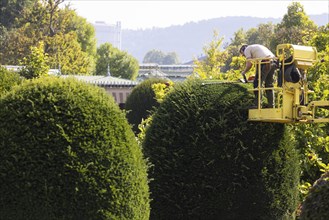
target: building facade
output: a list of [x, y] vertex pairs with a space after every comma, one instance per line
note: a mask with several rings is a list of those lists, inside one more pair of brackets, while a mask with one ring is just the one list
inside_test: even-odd
[[96, 85], [100, 87], [103, 87], [108, 94], [113, 96], [114, 99], [119, 106], [123, 108], [126, 101], [133, 88], [138, 84], [138, 82], [120, 78], [109, 76], [93, 76], [73, 75], [62, 75], [59, 77], [64, 78], [73, 77], [79, 80], [83, 81], [87, 83]]
[[116, 24], [108, 24], [103, 21], [96, 21], [93, 25], [95, 29], [95, 34], [97, 41], [97, 47], [98, 47], [102, 44], [106, 43], [110, 43], [115, 47], [121, 50], [121, 32], [122, 34], [121, 27], [121, 22], [118, 21]]
[[148, 78], [159, 78], [168, 79], [174, 82], [178, 82], [183, 81], [188, 77], [193, 74], [194, 69], [194, 65], [162, 65], [150, 63], [148, 64], [140, 64], [139, 67], [139, 72], [137, 80], [142, 81]]

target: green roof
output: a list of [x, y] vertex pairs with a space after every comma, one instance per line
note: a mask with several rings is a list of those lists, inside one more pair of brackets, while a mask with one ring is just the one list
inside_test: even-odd
[[133, 87], [137, 85], [138, 83], [137, 81], [133, 81], [131, 80], [125, 79], [109, 76], [102, 76], [96, 75], [98, 76], [92, 75], [94, 76], [86, 75], [61, 75], [60, 77], [64, 78], [73, 77], [79, 80], [81, 80], [88, 83], [94, 84], [100, 86], [119, 87]]

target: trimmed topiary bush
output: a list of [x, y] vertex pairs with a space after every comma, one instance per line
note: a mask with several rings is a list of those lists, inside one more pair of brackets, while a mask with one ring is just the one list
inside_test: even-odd
[[147, 166], [133, 133], [123, 113], [117, 106], [112, 97], [108, 96], [102, 89], [71, 79], [61, 79], [49, 77], [29, 81], [14, 89], [0, 100], [0, 207], [1, 219], [149, 219], [149, 198], [147, 174]]
[[291, 219], [298, 202], [299, 165], [298, 155], [294, 147], [294, 141], [287, 127], [282, 124], [251, 122], [247, 121], [247, 107], [252, 104], [253, 96], [242, 84], [216, 84], [204, 85], [199, 81], [189, 81], [177, 87], [170, 93], [166, 97], [153, 116], [153, 120], [146, 132], [143, 148], [152, 165], [149, 176], [153, 179], [150, 183], [151, 199], [151, 219], [226, 219]]
[[127, 118], [129, 123], [133, 126], [133, 130], [136, 134], [139, 133], [138, 125], [141, 123], [142, 119], [146, 119], [150, 114], [154, 107], [160, 106], [155, 97], [155, 93], [153, 89], [152, 90], [152, 85], [156, 83], [165, 83], [169, 80], [154, 78], [149, 79], [145, 80], [135, 87], [134, 88], [131, 93], [128, 97], [125, 104], [125, 108], [127, 111]]
[[329, 173], [327, 172], [327, 173], [323, 174], [320, 179], [315, 182], [313, 186], [310, 190], [302, 205], [301, 209], [300, 220], [325, 220], [329, 219], [329, 208], [328, 210], [329, 204]]

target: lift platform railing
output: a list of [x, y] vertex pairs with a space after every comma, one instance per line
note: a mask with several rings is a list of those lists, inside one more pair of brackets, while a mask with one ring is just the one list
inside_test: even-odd
[[[277, 122], [280, 123], [296, 123], [294, 122], [308, 123], [329, 122], [329, 118], [323, 117], [318, 112], [319, 108], [329, 109], [329, 101], [313, 101], [309, 102], [309, 94], [314, 92], [308, 89], [307, 81], [306, 79], [307, 69], [313, 65], [317, 59], [317, 53], [316, 48], [313, 47], [287, 44], [281, 44], [277, 46], [277, 58], [266, 59], [266, 58], [248, 60], [258, 67], [258, 87], [250, 90], [249, 91], [258, 93], [258, 105], [256, 109], [249, 109], [249, 121]], [[278, 82], [274, 87], [269, 88], [265, 88], [262, 86], [261, 69], [262, 64], [268, 64], [274, 60], [280, 61], [279, 73], [277, 74]], [[262, 94], [267, 90], [273, 90], [275, 99], [275, 106], [272, 108], [263, 108], [261, 103], [262, 99]]]
[[248, 61], [249, 61], [255, 65], [257, 69], [256, 71], [258, 72], [257, 81], [258, 79], [258, 84], [257, 88], [251, 89], [249, 91], [257, 92], [259, 94], [257, 95], [258, 99], [257, 103], [259, 104], [257, 106], [260, 110], [262, 107], [261, 102], [262, 98], [262, 94], [267, 90], [279, 91], [283, 89], [279, 88], [280, 87], [270, 87], [266, 88], [262, 86], [262, 76], [261, 72], [262, 68], [262, 65], [271, 65], [272, 62], [276, 62], [276, 58], [259, 58], [255, 59], [248, 59]]

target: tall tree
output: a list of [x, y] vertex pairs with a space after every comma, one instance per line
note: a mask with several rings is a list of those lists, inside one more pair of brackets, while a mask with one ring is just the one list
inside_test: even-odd
[[276, 45], [274, 48], [271, 44], [273, 36], [274, 38], [274, 33], [275, 25], [271, 22], [263, 24], [259, 24], [257, 28], [258, 36], [258, 44], [261, 44], [265, 46], [271, 50], [271, 51], [275, 51], [276, 49]]
[[222, 72], [226, 72], [230, 70], [232, 66], [231, 65], [231, 64], [235, 58], [233, 57], [238, 57], [239, 55], [239, 48], [240, 48], [242, 44], [246, 44], [247, 43], [247, 39], [250, 34], [248, 36], [247, 34], [241, 27], [240, 29], [235, 32], [234, 31], [233, 38], [230, 39], [231, 41], [229, 45], [225, 48], [227, 53], [227, 58], [225, 61], [225, 65], [221, 68]]
[[248, 44], [260, 44], [260, 38], [259, 33], [257, 28], [252, 28], [248, 30], [247, 29], [246, 36]]
[[23, 10], [21, 16], [15, 19], [13, 28], [7, 30], [4, 28], [1, 29], [2, 34], [0, 40], [0, 63], [8, 65], [18, 65], [20, 60], [29, 55], [29, 48], [36, 45], [41, 41], [45, 43], [45, 52], [49, 57], [49, 65], [53, 68], [61, 68], [62, 74], [90, 74], [94, 73], [96, 50], [95, 35], [93, 27], [83, 18], [79, 16], [72, 10], [68, 6], [61, 10], [59, 6], [65, 0], [41, 0], [35, 1], [31, 7]]
[[0, 64], [5, 65], [19, 65], [19, 62], [30, 53], [30, 47], [37, 45], [39, 41], [42, 41], [42, 38], [40, 37], [41, 33], [32, 29], [29, 23], [19, 28], [10, 29], [3, 34], [0, 43]]
[[138, 74], [138, 70], [139, 66], [137, 59], [130, 55], [125, 51], [121, 51], [113, 46], [109, 42], [101, 45], [97, 50], [96, 73], [98, 75], [107, 75], [108, 70], [112, 76], [119, 77], [132, 80], [135, 80]]
[[58, 26], [59, 26], [63, 29], [65, 33], [74, 32], [77, 34], [77, 39], [81, 46], [82, 51], [94, 57], [96, 56], [96, 42], [95, 31], [94, 26], [90, 23], [84, 18], [80, 16], [73, 10], [68, 6], [66, 6], [61, 10], [59, 11]]
[[255, 28], [250, 28], [246, 33], [246, 43], [250, 45], [251, 44], [260, 44], [265, 46], [273, 50], [275, 50], [275, 48], [272, 48], [271, 45], [271, 41], [274, 35], [274, 28], [275, 26], [270, 22], [271, 23], [260, 24]]
[[162, 64], [162, 60], [163, 60], [165, 56], [164, 52], [161, 52], [163, 51], [153, 49], [153, 50], [147, 52], [145, 56], [144, 55], [143, 63], [153, 63]]
[[36, 2], [39, 0], [1, 0], [0, 3], [0, 26], [4, 26], [8, 29], [12, 28], [15, 24], [15, 20], [18, 18], [22, 16], [24, 10], [28, 10], [34, 5], [32, 4]]
[[198, 61], [200, 60], [195, 60], [194, 63], [196, 66], [194, 69], [194, 75], [198, 75], [199, 76], [203, 79], [221, 79], [223, 78], [223, 74], [221, 73], [221, 69], [225, 64], [225, 60], [227, 59], [227, 55], [226, 51], [222, 51], [221, 47], [223, 41], [223, 37], [220, 37], [217, 31], [214, 31], [213, 38], [211, 42], [203, 48], [204, 54], [206, 55], [204, 60]]
[[169, 65], [173, 64], [177, 64], [179, 63], [179, 59], [177, 53], [175, 52], [164, 53], [163, 51], [153, 49], [153, 50], [147, 52], [145, 56], [144, 55], [143, 63], [153, 63]]
[[247, 42], [247, 38], [246, 33], [243, 29], [244, 28], [240, 28], [240, 29], [235, 32], [234, 31], [233, 38], [231, 38], [231, 42], [230, 45], [233, 46], [241, 46], [241, 45], [246, 43]]
[[319, 27], [317, 34], [314, 36], [313, 37], [310, 42], [311, 45], [316, 47], [318, 51], [322, 51], [326, 50], [326, 47], [329, 47], [329, 24], [327, 24], [327, 25]]
[[41, 41], [37, 47], [33, 47], [33, 45], [30, 49], [30, 53], [26, 58], [25, 56], [22, 62], [23, 67], [20, 71], [19, 74], [28, 79], [37, 78], [48, 73], [49, 69], [49, 67], [46, 62], [48, 57], [47, 56], [44, 52], [44, 45]]
[[48, 47], [47, 46], [49, 57], [49, 64], [52, 68], [56, 68], [60, 69], [61, 73], [67, 75], [69, 74], [74, 75], [92, 75], [94, 72], [94, 59], [85, 52], [82, 51], [81, 46], [78, 42], [77, 38], [77, 34], [74, 32], [70, 32], [66, 34], [61, 33], [57, 33], [55, 36], [46, 38], [47, 43]]
[[285, 14], [281, 22], [277, 26], [275, 30], [275, 38], [271, 45], [277, 45], [282, 43], [301, 44], [308, 44], [308, 43], [316, 31], [317, 30], [317, 26], [306, 14], [302, 5], [298, 2], [294, 2], [288, 6], [287, 14]]

